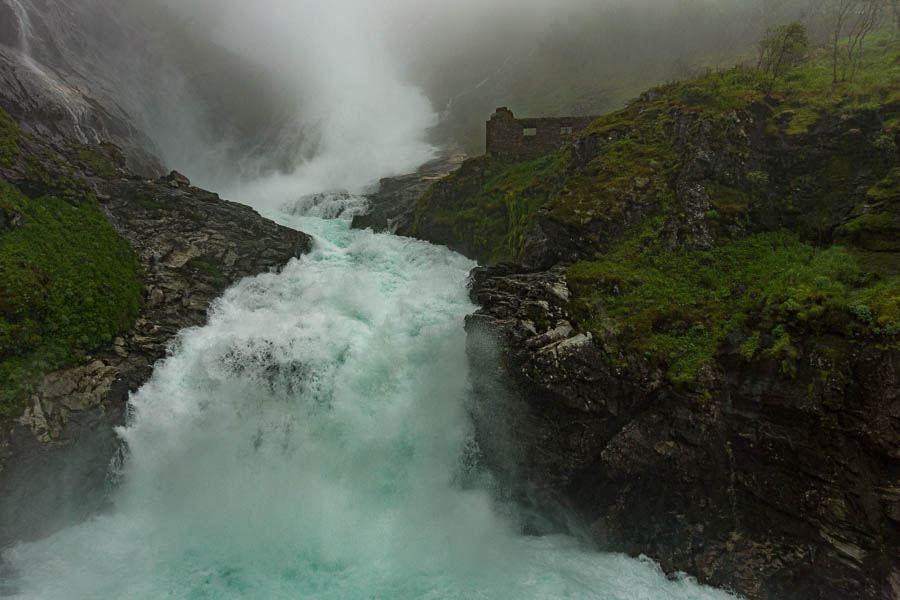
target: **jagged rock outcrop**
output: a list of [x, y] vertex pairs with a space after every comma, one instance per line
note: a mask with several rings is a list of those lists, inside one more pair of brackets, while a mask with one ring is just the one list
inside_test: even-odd
[[91, 352], [80, 364], [48, 374], [30, 392], [24, 413], [4, 422], [0, 438], [0, 547], [18, 539], [36, 537], [94, 512], [103, 504], [110, 461], [119, 449], [113, 427], [123, 423], [128, 395], [150, 377], [154, 363], [165, 356], [168, 345], [180, 329], [204, 324], [209, 304], [236, 280], [276, 268], [309, 250], [312, 240], [303, 233], [277, 225], [246, 206], [220, 199], [217, 194], [191, 186], [186, 177], [175, 172], [157, 180], [145, 180], [126, 169], [122, 153], [114, 146], [91, 147], [90, 165], [83, 164], [84, 149], [63, 148], [61, 154], [46, 152], [39, 143], [24, 136], [19, 141], [22, 155], [44, 158], [44, 176], [35, 178], [34, 164], [21, 159], [8, 168], [0, 168], [0, 178], [34, 197], [57, 193], [52, 172], [64, 165], [70, 177], [73, 168], [84, 173], [84, 181], [117, 231], [137, 252], [143, 279], [143, 309], [131, 328], [106, 346]]
[[702, 371], [709, 395], [680, 391], [666, 387], [664, 372], [647, 367], [639, 357], [626, 357], [625, 365], [572, 326], [575, 320], [568, 312], [570, 293], [563, 271], [533, 272], [509, 264], [476, 269], [472, 281], [472, 300], [483, 307], [466, 321], [472, 365], [499, 364], [499, 370], [476, 370], [473, 415], [487, 434], [478, 438], [488, 464], [511, 485], [515, 496], [538, 512], [568, 518], [574, 513], [600, 548], [652, 555], [669, 571], [682, 570], [755, 598], [805, 599], [894, 598], [900, 594], [900, 471], [900, 349], [861, 344], [830, 334], [798, 343], [798, 370], [791, 376], [772, 358], [748, 362], [741, 356], [739, 342], [728, 342]]
[[381, 179], [377, 192], [367, 195], [371, 207], [366, 214], [354, 216], [351, 227], [361, 229], [370, 228], [375, 231], [406, 232], [414, 219], [417, 201], [433, 184], [459, 167], [466, 156], [458, 152], [445, 152], [443, 156], [434, 159], [422, 165], [415, 173]]

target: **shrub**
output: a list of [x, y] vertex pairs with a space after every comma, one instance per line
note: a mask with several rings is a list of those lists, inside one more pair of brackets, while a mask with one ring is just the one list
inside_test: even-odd
[[860, 321], [866, 324], [870, 324], [873, 320], [873, 316], [871, 308], [864, 304], [855, 304], [850, 307], [851, 313]]

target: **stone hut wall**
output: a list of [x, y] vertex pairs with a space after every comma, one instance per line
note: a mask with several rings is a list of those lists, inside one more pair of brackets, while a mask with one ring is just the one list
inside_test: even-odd
[[573, 136], [583, 131], [597, 117], [572, 117], [516, 119], [511, 111], [504, 106], [496, 110], [486, 125], [486, 153], [502, 159], [521, 160], [533, 158], [559, 149]]

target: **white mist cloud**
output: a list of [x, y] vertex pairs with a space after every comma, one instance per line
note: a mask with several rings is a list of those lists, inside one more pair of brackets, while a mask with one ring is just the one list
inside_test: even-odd
[[[245, 174], [222, 173], [204, 161], [221, 157], [213, 148], [184, 168], [198, 177], [198, 182], [237, 195], [237, 199], [259, 206], [268, 206], [311, 192], [340, 189], [358, 192], [384, 175], [409, 171], [432, 156], [433, 148], [425, 141], [428, 129], [436, 123], [436, 115], [422, 91], [402, 80], [400, 67], [382, 37], [385, 13], [378, 2], [365, 3], [343, 0], [326, 2], [274, 0], [252, 2], [241, 0], [162, 0], [187, 28], [233, 54], [244, 57], [277, 82], [294, 106], [291, 127], [304, 135], [304, 157], [285, 172], [268, 174], [249, 182]], [[263, 102], [255, 89], [242, 90], [246, 103]]]
[[[646, 77], [654, 81], [668, 77], [678, 57], [732, 57], [741, 24], [758, 11], [750, 0], [340, 0], [92, 0], [108, 4], [109, 11], [134, 10], [156, 43], [165, 46], [163, 64], [137, 76], [134, 104], [143, 104], [145, 125], [170, 167], [185, 171], [197, 183], [259, 207], [271, 207], [311, 192], [338, 190], [359, 192], [383, 176], [411, 171], [435, 152], [427, 141], [440, 113], [446, 117], [440, 140], [462, 133], [477, 141], [481, 121], [499, 104], [531, 105], [521, 110], [566, 110], [583, 97], [597, 105], [607, 94], [616, 99], [624, 80]], [[136, 59], [119, 59], [126, 70]], [[783, 0], [792, 6], [804, 0]]]

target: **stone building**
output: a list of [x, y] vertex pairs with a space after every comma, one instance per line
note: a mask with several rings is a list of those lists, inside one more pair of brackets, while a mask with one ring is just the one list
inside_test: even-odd
[[517, 119], [507, 107], [499, 107], [486, 123], [486, 153], [499, 158], [513, 160], [525, 160], [549, 153], [560, 148], [573, 136], [584, 130], [596, 117], [591, 116], [583, 117], [533, 118]]

